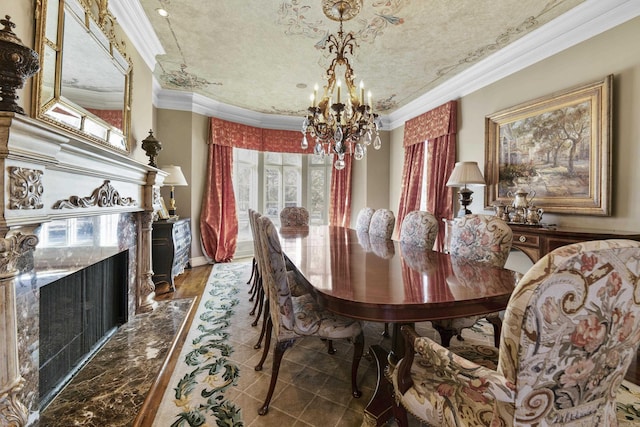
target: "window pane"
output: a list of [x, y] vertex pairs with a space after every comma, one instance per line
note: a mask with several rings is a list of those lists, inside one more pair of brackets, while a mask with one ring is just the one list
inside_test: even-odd
[[328, 208], [326, 204], [326, 190], [325, 186], [326, 178], [326, 170], [323, 168], [312, 168], [310, 171], [309, 207], [308, 208], [310, 215], [310, 222], [314, 223], [318, 222], [322, 223]]
[[282, 155], [282, 165], [301, 166], [302, 164], [302, 155], [298, 154], [294, 154], [284, 153]]
[[279, 217], [279, 213], [282, 203], [281, 199], [282, 185], [281, 172], [280, 168], [272, 167], [265, 167], [265, 210], [264, 214], [271, 218], [275, 219]]
[[326, 163], [327, 161], [327, 157], [329, 156], [324, 156], [308, 155], [310, 163], [310, 164], [315, 165], [322, 165]]
[[281, 153], [274, 153], [268, 152], [266, 153], [265, 154], [265, 164], [277, 165], [281, 165], [282, 163], [282, 157]]

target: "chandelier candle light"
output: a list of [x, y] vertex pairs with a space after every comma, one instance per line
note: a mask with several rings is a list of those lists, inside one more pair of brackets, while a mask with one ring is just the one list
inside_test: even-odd
[[[328, 18], [340, 22], [338, 34], [329, 34], [325, 48], [336, 55], [326, 72], [327, 81], [322, 98], [318, 100], [318, 85], [314, 87], [308, 114], [303, 121], [302, 129], [303, 137], [301, 147], [306, 150], [309, 145], [307, 134], [315, 141], [314, 154], [321, 156], [332, 154], [337, 156], [334, 166], [338, 171], [345, 167], [344, 154], [352, 154], [357, 161], [365, 156], [368, 146], [372, 144], [375, 149], [380, 149], [381, 141], [378, 130], [379, 126], [378, 115], [373, 112], [371, 92], [369, 92], [366, 103], [364, 85], [360, 80], [359, 91], [354, 82], [355, 76], [346, 54], [352, 54], [357, 45], [354, 34], [350, 32], [346, 34], [343, 31], [343, 21], [351, 19], [357, 15], [362, 5], [362, 0], [322, 0], [323, 11]], [[346, 87], [346, 105], [341, 97], [342, 81], [336, 78], [336, 66], [344, 67], [344, 80]]]

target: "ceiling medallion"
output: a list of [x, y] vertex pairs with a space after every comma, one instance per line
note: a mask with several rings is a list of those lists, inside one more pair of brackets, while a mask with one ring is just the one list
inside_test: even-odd
[[330, 19], [336, 21], [347, 21], [352, 19], [359, 13], [362, 6], [362, 0], [322, 0], [322, 5], [323, 13]]
[[[303, 149], [307, 149], [309, 145], [307, 134], [315, 141], [314, 154], [321, 156], [335, 154], [337, 158], [333, 165], [338, 171], [345, 167], [344, 154], [353, 154], [356, 161], [361, 159], [366, 155], [367, 146], [372, 144], [376, 150], [382, 146], [378, 130], [380, 126], [377, 114], [373, 114], [373, 107], [370, 91], [365, 103], [364, 84], [360, 80], [359, 91], [354, 82], [355, 75], [346, 54], [352, 55], [357, 44], [353, 32], [345, 34], [343, 30], [343, 21], [353, 18], [359, 12], [362, 2], [357, 0], [339, 1], [322, 0], [323, 10], [329, 19], [334, 19], [330, 13], [338, 12], [340, 25], [338, 33], [329, 35], [324, 49], [328, 49], [329, 53], [335, 53], [335, 57], [331, 62], [325, 76], [327, 80], [322, 98], [318, 100], [317, 84], [311, 97], [311, 104], [302, 126], [303, 139], [301, 145]], [[346, 86], [346, 105], [341, 98], [342, 81], [336, 78], [336, 69], [339, 65], [344, 71], [344, 79]]]

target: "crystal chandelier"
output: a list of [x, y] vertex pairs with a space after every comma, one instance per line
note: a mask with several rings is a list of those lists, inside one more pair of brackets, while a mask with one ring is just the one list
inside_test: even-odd
[[[329, 35], [324, 49], [336, 54], [325, 74], [327, 80], [322, 98], [318, 100], [318, 89], [317, 84], [311, 97], [311, 104], [302, 126], [302, 148], [307, 149], [309, 145], [308, 136], [315, 141], [314, 154], [321, 156], [333, 154], [337, 156], [333, 166], [339, 171], [345, 167], [344, 155], [352, 154], [357, 161], [365, 156], [368, 146], [372, 144], [375, 149], [379, 149], [381, 144], [378, 115], [373, 112], [370, 91], [365, 103], [364, 83], [360, 80], [359, 89], [354, 82], [355, 75], [346, 54], [352, 54], [357, 44], [353, 32], [343, 33], [343, 22], [356, 16], [362, 6], [362, 0], [323, 0], [323, 11], [328, 18], [339, 21], [340, 25], [338, 33]], [[342, 81], [336, 78], [338, 65], [344, 69], [344, 80], [346, 87], [346, 100], [341, 97]]]

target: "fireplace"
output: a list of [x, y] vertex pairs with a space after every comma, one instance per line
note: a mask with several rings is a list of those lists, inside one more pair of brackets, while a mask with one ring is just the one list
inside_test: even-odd
[[143, 164], [123, 153], [82, 140], [27, 117], [0, 111], [0, 162], [5, 201], [0, 205], [0, 343], [0, 425], [26, 426], [36, 423], [41, 409], [55, 394], [61, 385], [105, 339], [114, 328], [139, 313], [153, 310], [155, 304], [151, 265], [151, 228], [155, 212], [159, 207], [159, 188], [166, 174], [154, 167]]
[[126, 302], [128, 251], [123, 251], [41, 288], [39, 301], [39, 399], [41, 408], [45, 407], [65, 384], [100, 347], [116, 328], [127, 321]]

